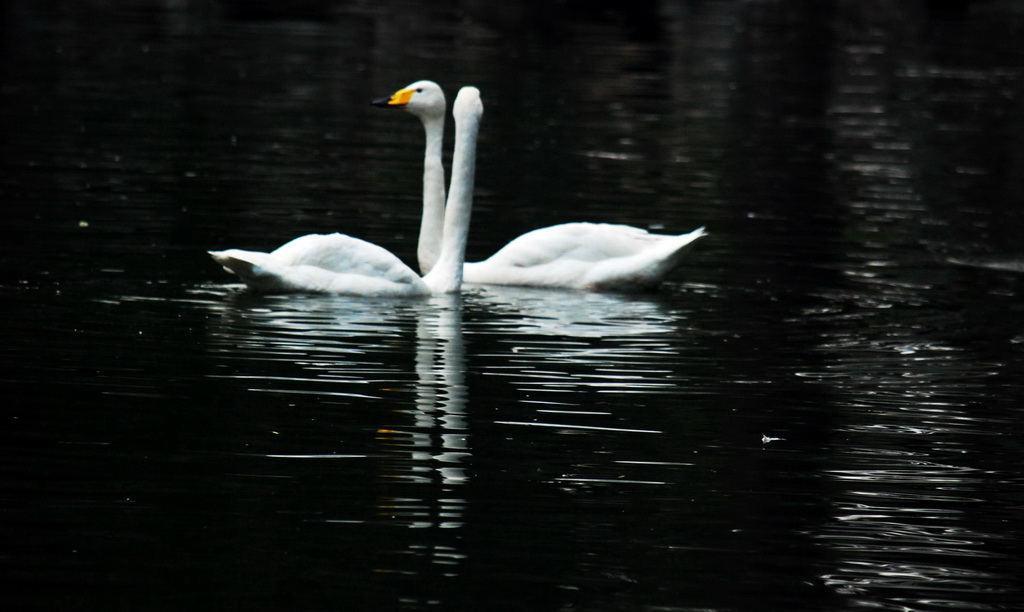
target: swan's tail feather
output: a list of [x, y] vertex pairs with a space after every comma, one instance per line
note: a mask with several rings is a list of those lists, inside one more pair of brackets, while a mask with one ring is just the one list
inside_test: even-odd
[[599, 272], [593, 273], [590, 280], [584, 283], [583, 287], [590, 290], [633, 291], [655, 290], [670, 272], [679, 265], [684, 256], [690, 251], [694, 242], [708, 233], [703, 226], [689, 233], [676, 236], [665, 236], [660, 240], [655, 248], [647, 249], [635, 256], [612, 260], [599, 267]]
[[651, 282], [655, 285], [661, 282], [674, 268], [678, 266], [683, 258], [692, 248], [695, 241], [709, 234], [703, 226], [687, 234], [676, 236], [674, 240], [667, 241], [665, 253], [661, 257], [661, 261], [651, 269]]
[[250, 259], [242, 252], [235, 250], [228, 251], [209, 251], [210, 256], [228, 272], [238, 275], [241, 279], [251, 278], [258, 275], [257, 269], [258, 264]]
[[277, 289], [280, 284], [278, 277], [267, 270], [266, 264], [271, 263], [263, 260], [267, 258], [267, 254], [233, 249], [223, 251], [209, 251], [210, 256], [227, 271], [236, 275], [251, 289], [263, 291]]
[[251, 272], [251, 267], [253, 264], [233, 257], [225, 251], [208, 251], [208, 253], [218, 264], [222, 266], [225, 271], [236, 274], [241, 277]]

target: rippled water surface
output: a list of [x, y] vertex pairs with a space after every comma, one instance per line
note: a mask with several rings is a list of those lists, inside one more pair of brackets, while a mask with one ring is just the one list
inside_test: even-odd
[[[0, 114], [6, 239], [0, 245], [2, 425], [0, 429], [0, 578], [6, 607], [21, 610], [1014, 610], [1024, 608], [1024, 448], [1021, 441], [1024, 388], [1024, 165], [1024, 11], [1019, 2], [655, 2], [622, 9], [562, 2], [541, 14], [477, 3], [208, 1], [180, 3], [105, 0], [86, 4], [9, 2], [4, 7]], [[247, 293], [208, 259], [206, 249], [270, 249], [304, 233], [341, 231], [374, 241], [412, 262], [419, 214], [423, 136], [415, 119], [367, 104], [418, 78], [480, 86], [485, 108], [469, 258], [478, 260], [529, 228], [576, 220], [622, 222], [666, 232], [710, 231], [657, 293], [626, 295], [472, 286], [455, 296], [394, 300]]]

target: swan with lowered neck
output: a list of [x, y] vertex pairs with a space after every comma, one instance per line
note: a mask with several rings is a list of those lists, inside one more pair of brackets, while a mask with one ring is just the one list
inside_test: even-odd
[[[577, 222], [552, 226], [531, 231], [515, 239], [486, 260], [464, 264], [464, 281], [468, 283], [529, 286], [591, 290], [636, 290], [656, 287], [672, 269], [677, 266], [694, 241], [706, 234], [703, 227], [686, 234], [676, 235], [653, 234], [642, 229], [625, 225]], [[444, 234], [437, 231], [446, 215], [444, 207], [444, 172], [442, 162], [444, 95], [440, 87], [432, 81], [418, 81], [373, 104], [378, 106], [404, 109], [422, 120], [426, 136], [424, 171], [423, 215], [418, 247], [420, 269], [425, 272], [432, 268]]]
[[[340, 234], [302, 236], [269, 253], [233, 249], [210, 252], [211, 256], [227, 270], [236, 274], [252, 289], [263, 292], [309, 292], [373, 296], [414, 296], [458, 292], [462, 282], [464, 257], [471, 215], [477, 138], [483, 107], [478, 90], [474, 87], [463, 87], [452, 106], [456, 127], [452, 180], [446, 209], [440, 224], [443, 237], [438, 248], [437, 263], [422, 278], [387, 250], [368, 242]], [[441, 191], [443, 199], [443, 174]]]

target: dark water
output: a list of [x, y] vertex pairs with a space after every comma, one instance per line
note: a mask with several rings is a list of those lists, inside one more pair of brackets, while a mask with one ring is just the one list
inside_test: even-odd
[[[1024, 446], [1021, 441], [1024, 388], [1024, 90], [1024, 7], [1018, 2], [650, 2], [631, 6], [563, 3], [535, 11], [476, 3], [26, 1], [3, 3], [0, 113], [5, 240], [0, 245], [3, 408], [0, 435], [0, 581], [6, 610], [1011, 610], [1024, 608]], [[272, 248], [305, 232], [342, 231], [371, 240], [412, 262], [418, 221], [422, 133], [414, 119], [366, 104], [418, 78], [480, 86], [486, 105], [469, 257], [480, 259], [524, 230], [569, 220], [614, 221], [681, 233], [705, 224], [711, 232], [658, 294], [631, 296], [474, 287], [452, 298], [391, 301], [245, 294], [206, 257], [210, 247]]]

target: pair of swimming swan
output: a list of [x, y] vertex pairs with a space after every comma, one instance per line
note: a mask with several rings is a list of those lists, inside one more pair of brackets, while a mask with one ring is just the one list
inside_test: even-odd
[[484, 107], [476, 87], [462, 87], [452, 107], [456, 126], [451, 183], [446, 205], [442, 153], [443, 132], [446, 103], [442, 89], [433, 81], [418, 81], [373, 104], [405, 110], [422, 120], [426, 135], [423, 183], [423, 213], [417, 253], [422, 277], [387, 250], [365, 241], [340, 234], [302, 236], [269, 253], [233, 249], [209, 253], [222, 267], [238, 275], [251, 289], [266, 292], [313, 292], [375, 296], [426, 295], [459, 292], [462, 282], [593, 290], [633, 290], [655, 287], [679, 262], [692, 242], [705, 235], [704, 227], [682, 235], [658, 235], [627, 225], [568, 223], [535, 230], [520, 236], [483, 262], [464, 262], [472, 205], [477, 136]]

